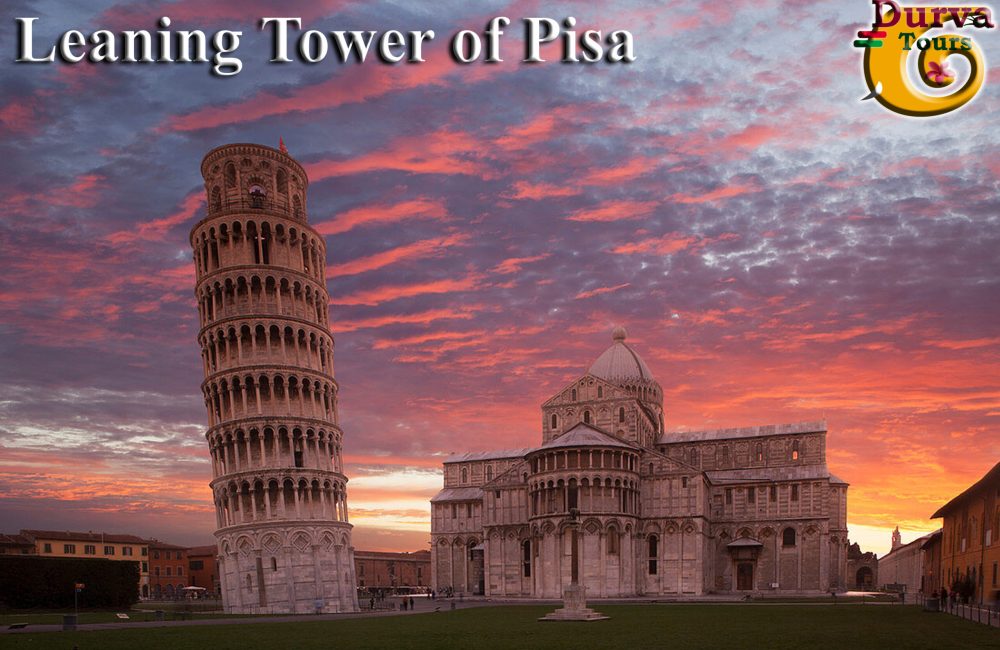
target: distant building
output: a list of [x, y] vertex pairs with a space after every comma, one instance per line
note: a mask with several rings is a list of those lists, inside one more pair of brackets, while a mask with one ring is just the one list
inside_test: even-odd
[[923, 589], [925, 594], [932, 594], [939, 591], [942, 585], [941, 580], [942, 541], [943, 533], [941, 529], [928, 536], [922, 544], [923, 560]]
[[940, 576], [945, 585], [951, 592], [956, 584], [967, 579], [971, 581], [973, 588], [972, 602], [993, 603], [1000, 601], [1000, 495], [1000, 464], [996, 464], [983, 478], [947, 503], [932, 515], [932, 519], [943, 518], [943, 527]]
[[17, 555], [24, 555], [35, 554], [35, 545], [28, 537], [18, 534], [4, 534], [0, 533], [0, 554]]
[[149, 581], [149, 597], [156, 599], [169, 599], [180, 598], [185, 594], [183, 590], [188, 584], [187, 567], [188, 561], [186, 547], [166, 543], [158, 540], [150, 540], [149, 545], [150, 556], [149, 561], [150, 572]]
[[86, 532], [33, 530], [23, 529], [19, 533], [34, 545], [35, 551], [38, 555], [48, 557], [61, 557], [100, 558], [119, 561], [131, 561], [138, 564], [140, 575], [139, 594], [147, 598], [149, 591], [148, 541], [134, 535]]
[[445, 460], [443, 489], [431, 499], [433, 587], [486, 596], [560, 598], [573, 576], [574, 547], [578, 549], [581, 584], [592, 598], [664, 595], [680, 597], [717, 593], [821, 594], [846, 588], [847, 484], [830, 473], [826, 460], [827, 430], [823, 422], [684, 432], [665, 432], [663, 390], [636, 350], [626, 343], [626, 331], [619, 327], [612, 334], [613, 343], [587, 370], [541, 406], [541, 445], [532, 449], [468, 453]]
[[897, 527], [893, 534], [893, 547], [890, 552], [878, 560], [877, 572], [879, 581], [885, 590], [902, 592], [915, 598], [919, 594], [930, 594], [933, 590], [926, 590], [924, 584], [924, 559], [923, 544], [930, 539], [934, 533], [923, 536], [907, 544], [903, 544]]
[[429, 549], [410, 553], [379, 552], [355, 550], [355, 566], [358, 583], [358, 587], [394, 589], [403, 587], [411, 588], [430, 587], [430, 575], [431, 555]]
[[876, 554], [872, 552], [862, 552], [859, 545], [855, 543], [849, 545], [847, 553], [847, 580], [849, 589], [861, 591], [867, 591], [878, 588], [878, 560]]
[[220, 596], [220, 584], [216, 559], [218, 550], [215, 544], [211, 545], [187, 548], [189, 586], [206, 588], [204, 595], [211, 596]]

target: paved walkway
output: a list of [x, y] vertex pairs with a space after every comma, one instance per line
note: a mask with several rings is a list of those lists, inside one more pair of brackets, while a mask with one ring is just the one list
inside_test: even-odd
[[[130, 621], [78, 624], [77, 629], [81, 631], [100, 630], [217, 625], [231, 625], [263, 623], [302, 622], [339, 620], [359, 618], [395, 616], [488, 606], [500, 604], [482, 599], [471, 599], [457, 600], [414, 598], [414, 609], [405, 611], [392, 609], [333, 614], [266, 615], [238, 618], [231, 618], [224, 614], [218, 614], [218, 618], [207, 618], [187, 620], [143, 621]], [[9, 634], [62, 631], [62, 624], [31, 624], [19, 629], [9, 629], [9, 623], [0, 627], [0, 634]]]

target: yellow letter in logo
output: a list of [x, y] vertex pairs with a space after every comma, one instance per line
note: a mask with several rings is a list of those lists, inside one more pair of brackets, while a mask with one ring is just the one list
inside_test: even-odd
[[[956, 110], [974, 98], [982, 87], [985, 76], [985, 60], [981, 50], [972, 39], [953, 34], [937, 35], [932, 39], [929, 47], [920, 51], [916, 43], [931, 26], [909, 27], [890, 10], [876, 29], [886, 32], [884, 46], [866, 49], [864, 63], [866, 80], [871, 91], [875, 94], [877, 85], [881, 83], [882, 89], [875, 98], [888, 109], [905, 115], [923, 117], [939, 115]], [[911, 80], [907, 70], [907, 61], [909, 54], [919, 52], [918, 69], [921, 80], [930, 87], [939, 88], [949, 85], [953, 81], [947, 76], [945, 60], [953, 54], [965, 57], [970, 64], [970, 74], [964, 85], [955, 92], [947, 95], [931, 95], [920, 90]], [[943, 24], [952, 18], [952, 12], [941, 11], [940, 20]]]

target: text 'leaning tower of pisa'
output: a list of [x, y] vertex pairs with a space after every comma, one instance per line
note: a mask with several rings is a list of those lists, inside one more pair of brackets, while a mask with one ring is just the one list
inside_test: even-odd
[[200, 165], [208, 198], [207, 216], [194, 227], [190, 235], [197, 273], [196, 291], [201, 327], [199, 334], [205, 377], [202, 387], [209, 418], [207, 437], [213, 465], [212, 488], [217, 519], [218, 567], [225, 610], [232, 612], [337, 612], [357, 610], [353, 554], [342, 459], [342, 433], [338, 422], [337, 385], [333, 371], [333, 340], [329, 330], [325, 269], [325, 240], [306, 222], [306, 173], [281, 144], [280, 150], [253, 144], [229, 144], [211, 150]]

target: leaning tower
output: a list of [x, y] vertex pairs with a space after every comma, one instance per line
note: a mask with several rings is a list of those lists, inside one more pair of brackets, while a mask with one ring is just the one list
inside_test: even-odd
[[325, 267], [325, 240], [307, 223], [306, 192], [308, 181], [303, 167], [289, 155], [282, 142], [280, 149], [252, 144], [229, 144], [211, 150], [200, 166], [208, 198], [207, 214], [190, 234], [197, 274], [196, 292], [201, 326], [199, 334], [205, 378], [202, 388], [209, 419], [206, 437], [211, 453], [213, 473], [212, 488], [217, 519], [218, 567], [225, 610], [232, 612], [339, 612], [357, 610], [353, 554], [342, 459], [342, 434], [338, 419], [338, 386], [333, 373], [333, 340], [329, 331]]

